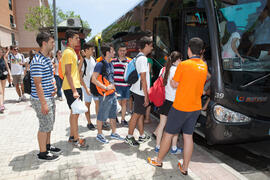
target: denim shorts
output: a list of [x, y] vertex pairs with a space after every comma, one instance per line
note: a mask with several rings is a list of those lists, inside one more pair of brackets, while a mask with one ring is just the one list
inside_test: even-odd
[[90, 95], [87, 94], [85, 89], [83, 88], [85, 87], [81, 87], [83, 94], [83, 99], [86, 103], [87, 102], [91, 103], [92, 99], [95, 101], [98, 101], [99, 100], [97, 96], [93, 96], [92, 94]]
[[105, 122], [108, 118], [111, 119], [116, 119], [117, 104], [117, 100], [114, 92], [113, 94], [109, 95], [104, 98], [103, 96], [99, 96], [99, 109], [97, 117], [97, 120]]
[[53, 130], [53, 126], [55, 121], [55, 111], [56, 105], [55, 107], [55, 102], [54, 98], [46, 99], [46, 102], [48, 106], [49, 111], [47, 115], [42, 114], [41, 109], [41, 103], [39, 99], [30, 98], [31, 104], [33, 109], [35, 110], [37, 118], [38, 118], [39, 122], [39, 131], [42, 132], [50, 132]]
[[124, 87], [126, 86], [116, 86], [116, 92], [122, 96], [117, 97], [118, 100], [127, 99], [129, 99], [130, 95], [130, 87], [128, 86]]
[[168, 119], [165, 127], [165, 131], [170, 134], [178, 134], [182, 130], [183, 133], [186, 134], [192, 135], [195, 127], [195, 125], [200, 114], [200, 109], [199, 111], [187, 112], [177, 110], [172, 106], [170, 110], [168, 115]]

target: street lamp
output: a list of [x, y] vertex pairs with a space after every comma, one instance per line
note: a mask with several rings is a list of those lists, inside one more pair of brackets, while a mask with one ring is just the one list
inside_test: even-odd
[[57, 29], [56, 14], [56, 0], [53, 0], [53, 8], [54, 22], [54, 36], [55, 44], [54, 55], [56, 55], [56, 51], [58, 50], [58, 33]]

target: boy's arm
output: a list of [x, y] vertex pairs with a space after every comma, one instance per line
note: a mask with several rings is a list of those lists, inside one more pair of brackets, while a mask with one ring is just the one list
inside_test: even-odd
[[142, 87], [144, 94], [144, 104], [143, 104], [145, 107], [149, 105], [148, 88], [147, 90], [146, 72], [142, 72], [141, 74], [140, 72], [141, 79]]
[[35, 84], [38, 96], [41, 103], [41, 111], [43, 115], [44, 113], [44, 115], [48, 114], [48, 107], [47, 103], [45, 99], [44, 93], [41, 82], [42, 80], [42, 78], [40, 77], [33, 77], [34, 83]]
[[73, 79], [71, 75], [71, 70], [72, 64], [66, 64], [65, 67], [65, 74], [68, 82], [70, 86], [73, 93], [73, 96], [76, 100], [79, 96], [79, 95], [75, 87], [74, 86]]
[[82, 68], [83, 61], [86, 61], [83, 59], [84, 58], [80, 59], [79, 65], [78, 69], [79, 67], [80, 79], [81, 85], [83, 86], [86, 91], [86, 92], [89, 96], [91, 94], [89, 89], [86, 85], [83, 79], [83, 75]]

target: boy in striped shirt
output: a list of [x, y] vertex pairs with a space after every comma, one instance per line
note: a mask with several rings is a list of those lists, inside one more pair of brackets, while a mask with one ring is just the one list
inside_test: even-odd
[[128, 124], [125, 118], [126, 111], [127, 101], [129, 99], [130, 93], [130, 85], [125, 82], [124, 79], [124, 74], [126, 66], [128, 63], [130, 58], [126, 57], [127, 49], [125, 44], [123, 43], [121, 43], [118, 49], [118, 57], [112, 60], [112, 62], [114, 69], [114, 79], [116, 90], [119, 95], [121, 95], [117, 97], [118, 101], [121, 106], [121, 118], [122, 116], [121, 123], [122, 125], [128, 127]]
[[55, 81], [53, 73], [53, 67], [51, 59], [49, 57], [50, 52], [54, 49], [54, 39], [50, 34], [45, 32], [40, 32], [37, 36], [36, 40], [40, 47], [40, 51], [33, 58], [30, 65], [31, 85], [31, 98], [30, 98], [32, 106], [36, 113], [37, 117], [39, 120], [38, 143], [39, 143], [40, 152], [38, 155], [39, 160], [49, 161], [53, 161], [59, 159], [59, 154], [61, 153], [61, 149], [51, 146], [50, 141], [51, 133], [55, 120], [55, 104], [54, 95], [56, 94], [56, 90]]

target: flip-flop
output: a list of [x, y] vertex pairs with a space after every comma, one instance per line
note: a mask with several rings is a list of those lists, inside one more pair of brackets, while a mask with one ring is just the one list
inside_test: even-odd
[[159, 163], [155, 160], [150, 158], [149, 156], [147, 159], [147, 160], [150, 165], [157, 167], [162, 167], [163, 163]]
[[179, 161], [178, 163], [178, 167], [180, 171], [183, 175], [188, 175], [188, 172], [183, 170], [183, 167], [181, 163]]

